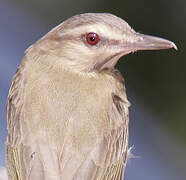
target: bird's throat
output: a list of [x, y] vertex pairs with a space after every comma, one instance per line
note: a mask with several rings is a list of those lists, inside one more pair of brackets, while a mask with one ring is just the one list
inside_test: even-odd
[[99, 72], [104, 69], [106, 69], [104, 68], [113, 69], [117, 63], [120, 57], [122, 56], [121, 53], [116, 53], [118, 54], [115, 54], [111, 56], [108, 57], [102, 61], [97, 62], [94, 67], [94, 71], [95, 70]]

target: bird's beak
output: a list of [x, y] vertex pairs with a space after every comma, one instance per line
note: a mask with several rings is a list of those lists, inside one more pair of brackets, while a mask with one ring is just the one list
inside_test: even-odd
[[131, 48], [129, 49], [133, 51], [142, 50], [153, 50], [164, 49], [175, 48], [173, 49], [177, 50], [177, 46], [172, 42], [168, 40], [161, 38], [149, 35], [139, 34], [141, 33], [136, 33], [134, 38], [133, 41], [128, 44], [128, 48]]

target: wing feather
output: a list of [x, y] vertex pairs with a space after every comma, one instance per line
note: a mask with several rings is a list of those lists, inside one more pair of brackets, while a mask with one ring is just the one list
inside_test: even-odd
[[[34, 83], [30, 80], [31, 89], [27, 89], [25, 93], [24, 64], [24, 60], [15, 75], [8, 97], [7, 108], [8, 136], [7, 143], [7, 166], [9, 178], [17, 180], [48, 179], [58, 180], [62, 179], [69, 180], [114, 180], [123, 179], [125, 166], [127, 161], [128, 137], [128, 125], [129, 121], [128, 114], [128, 108], [129, 104], [126, 98], [125, 91], [121, 77], [117, 82], [118, 72], [108, 72], [109, 77], [111, 73], [111, 86], [116, 80], [116, 89], [112, 92], [107, 88], [109, 92], [109, 97], [103, 96], [109, 99], [105, 105], [105, 99], [98, 99], [95, 106], [88, 102], [90, 98], [94, 99], [99, 92], [87, 92], [86, 88], [76, 92], [78, 86], [87, 87], [87, 81], [83, 85], [84, 80], [77, 79], [81, 77], [73, 77], [75, 83], [71, 85], [68, 81], [69, 74], [63, 73], [63, 84], [61, 84], [61, 74], [56, 73], [52, 74], [48, 72], [34, 75], [41, 78]], [[107, 87], [109, 83], [104, 80], [100, 84], [101, 88], [104, 82]], [[69, 89], [74, 92], [71, 98], [68, 94]], [[90, 89], [94, 89], [95, 84], [92, 82]], [[47, 76], [53, 77], [53, 79], [46, 79]], [[83, 102], [79, 103], [80, 95]], [[66, 93], [66, 97], [60, 92]], [[41, 69], [38, 66], [38, 71]], [[28, 109], [25, 112], [24, 108]], [[41, 83], [46, 82], [46, 84]]]
[[9, 93], [7, 103], [7, 119], [8, 135], [6, 149], [6, 155], [7, 167], [8, 175], [10, 179], [22, 179], [20, 173], [20, 167], [19, 150], [18, 150], [21, 139], [21, 131], [20, 122], [23, 103], [23, 91], [22, 87], [23, 79], [22, 79], [24, 67], [24, 61], [19, 67], [13, 79], [13, 80]]

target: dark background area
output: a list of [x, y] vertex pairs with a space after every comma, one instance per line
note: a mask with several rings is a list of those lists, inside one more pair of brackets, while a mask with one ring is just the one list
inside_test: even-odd
[[110, 1], [96, 0], [92, 1], [80, 0], [75, 1], [69, 0], [34, 0], [30, 1], [20, 0], [0, 0], [0, 40], [1, 44], [0, 53], [0, 119], [0, 141], [0, 165], [5, 166], [4, 149], [4, 143], [6, 139], [6, 123], [5, 112], [6, 100], [12, 77], [15, 72], [20, 61], [24, 55], [24, 51], [33, 43], [54, 27], [66, 19], [76, 14], [88, 12], [110, 12], [124, 19], [137, 31], [146, 34], [154, 35], [168, 39], [174, 42], [178, 46], [178, 51], [173, 50], [153, 51], [142, 51], [128, 55], [120, 59], [117, 67], [124, 76], [129, 99], [132, 105], [130, 109], [131, 112], [130, 117], [130, 146], [134, 145], [133, 153], [139, 158], [131, 159], [128, 165], [126, 175], [126, 179], [155, 180], [155, 179], [170, 180], [178, 179], [177, 180], [186, 179], [186, 115], [186, 53], [185, 49], [186, 43], [186, 1], [182, 0], [173, 1], [165, 0], [120, 0]]

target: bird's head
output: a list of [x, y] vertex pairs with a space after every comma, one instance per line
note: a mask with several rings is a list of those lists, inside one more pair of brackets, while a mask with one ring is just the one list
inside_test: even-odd
[[58, 58], [58, 59], [65, 67], [70, 68], [75, 68], [76, 70], [89, 72], [92, 71], [99, 71], [105, 68], [113, 68], [117, 62], [120, 57], [132, 52], [139, 50], [147, 50], [160, 49], [175, 48], [176, 50], [176, 45], [172, 42], [164, 39], [137, 33], [123, 20], [111, 14], [105, 13], [87, 13], [74, 16], [72, 18], [68, 19], [58, 26], [52, 30], [38, 42], [43, 52], [47, 51], [46, 52]]

